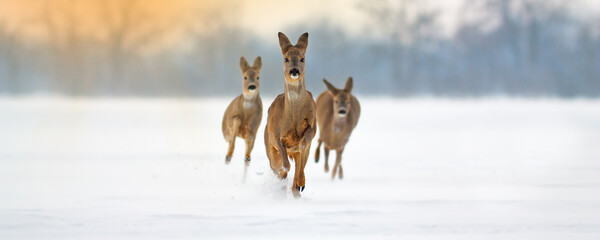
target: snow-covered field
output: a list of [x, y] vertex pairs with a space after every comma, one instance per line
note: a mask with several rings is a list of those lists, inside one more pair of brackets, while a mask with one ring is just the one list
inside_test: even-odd
[[[233, 238], [274, 239], [600, 239], [600, 100], [515, 100], [507, 99], [461, 100], [412, 99], [406, 100], [362, 99], [362, 116], [343, 156], [345, 180], [333, 180], [323, 170], [323, 163], [315, 164], [312, 154], [306, 169], [307, 186], [301, 199], [294, 199], [289, 190], [290, 182], [284, 183], [276, 179], [269, 168], [263, 143], [264, 116], [253, 154], [253, 159], [244, 182], [243, 142], [239, 139], [231, 165], [223, 164], [227, 145], [221, 134], [221, 116], [230, 99], [74, 99], [47, 97], [4, 98], [0, 98], [0, 239], [228, 239]], [[273, 98], [263, 98], [265, 112]]]

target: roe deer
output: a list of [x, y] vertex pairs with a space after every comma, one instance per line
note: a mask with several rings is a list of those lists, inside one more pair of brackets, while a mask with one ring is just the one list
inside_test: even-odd
[[270, 161], [270, 167], [279, 178], [285, 179], [290, 168], [288, 156], [295, 161], [295, 173], [292, 188], [292, 192], [295, 197], [300, 197], [300, 193], [305, 187], [305, 179], [304, 170], [308, 157], [311, 143], [316, 131], [315, 103], [311, 93], [305, 89], [305, 57], [308, 41], [308, 32], [300, 36], [296, 45], [292, 45], [286, 35], [279, 31], [278, 36], [284, 60], [285, 89], [283, 94], [278, 95], [269, 108], [267, 122], [264, 135], [267, 155]]
[[227, 108], [223, 117], [222, 126], [222, 131], [225, 138], [229, 143], [229, 147], [225, 159], [226, 163], [230, 163], [235, 146], [235, 141], [236, 137], [244, 138], [246, 145], [245, 159], [247, 167], [251, 159], [250, 154], [253, 148], [257, 130], [260, 124], [262, 116], [262, 102], [259, 94], [260, 76], [260, 72], [262, 65], [261, 57], [259, 56], [254, 61], [253, 66], [249, 66], [247, 60], [243, 57], [240, 58], [240, 66], [243, 78], [242, 83], [242, 94], [234, 99]]
[[316, 102], [317, 106], [317, 119], [320, 135], [318, 141], [318, 145], [315, 154], [315, 162], [319, 162], [320, 147], [324, 141], [325, 166], [324, 167], [326, 173], [329, 169], [328, 162], [329, 150], [336, 150], [336, 160], [332, 172], [332, 179], [334, 179], [337, 171], [340, 179], [344, 177], [341, 162], [341, 156], [350, 136], [358, 121], [360, 113], [360, 106], [358, 100], [351, 93], [353, 85], [353, 80], [350, 76], [346, 82], [344, 89], [337, 89], [325, 79], [323, 80], [327, 88], [327, 90], [319, 95]]

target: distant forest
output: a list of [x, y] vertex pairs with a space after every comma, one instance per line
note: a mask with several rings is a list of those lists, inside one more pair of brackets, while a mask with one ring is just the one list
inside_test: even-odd
[[[546, 97], [600, 97], [600, 16], [585, 19], [576, 14], [570, 1], [516, 0], [467, 0], [460, 10], [460, 16], [471, 16], [461, 20], [453, 37], [443, 36], [439, 16], [440, 10], [427, 8], [415, 1], [408, 0], [399, 3], [387, 1], [361, 1], [355, 7], [370, 20], [362, 35], [348, 34], [342, 27], [325, 18], [280, 29], [294, 42], [301, 33], [310, 32], [307, 54], [307, 88], [314, 92], [323, 91], [322, 77], [341, 86], [348, 76], [353, 76], [355, 93], [398, 97], [419, 96], [435, 96], [454, 97], [495, 95]], [[240, 55], [252, 60], [262, 55], [261, 94], [273, 95], [283, 91], [282, 56], [276, 41], [267, 43], [253, 33], [240, 29], [233, 16], [238, 9], [230, 6], [236, 1], [223, 1], [223, 7], [199, 14], [184, 33], [190, 44], [184, 47], [176, 46], [148, 54], [145, 49], [171, 32], [152, 23], [152, 17], [136, 6], [144, 1], [129, 1], [125, 4], [101, 6], [105, 1], [95, 0], [104, 15], [98, 17], [106, 20], [101, 37], [81, 33], [77, 16], [69, 13], [69, 5], [57, 7], [40, 0], [37, 19], [47, 37], [32, 39], [17, 28], [0, 22], [0, 95], [51, 93], [75, 96], [178, 96], [205, 97], [240, 94], [241, 90], [241, 75], [238, 64]], [[62, 23], [68, 27], [56, 27]]]

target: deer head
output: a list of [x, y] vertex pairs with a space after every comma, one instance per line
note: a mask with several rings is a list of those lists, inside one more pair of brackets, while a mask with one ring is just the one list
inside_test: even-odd
[[344, 89], [337, 89], [330, 83], [325, 79], [323, 80], [327, 88], [327, 91], [331, 96], [333, 100], [333, 108], [334, 116], [338, 117], [343, 118], [347, 115], [351, 108], [351, 92], [353, 85], [353, 80], [351, 76], [346, 81]]
[[254, 61], [253, 65], [251, 67], [248, 63], [247, 60], [243, 57], [240, 58], [240, 68], [242, 73], [243, 79], [242, 81], [243, 85], [243, 96], [253, 96], [258, 95], [259, 91], [260, 81], [260, 73], [262, 65], [261, 57], [259, 55]]
[[308, 33], [302, 34], [299, 38], [296, 45], [292, 45], [290, 41], [286, 35], [280, 32], [278, 33], [279, 39], [279, 43], [282, 51], [284, 63], [284, 73], [285, 79], [288, 84], [294, 85], [298, 85], [299, 82], [304, 80], [305, 68], [305, 55], [307, 47], [308, 41]]

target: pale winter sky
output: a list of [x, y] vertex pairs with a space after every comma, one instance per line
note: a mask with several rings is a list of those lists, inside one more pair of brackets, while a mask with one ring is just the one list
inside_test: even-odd
[[[269, 41], [276, 41], [273, 34], [279, 31], [285, 26], [291, 24], [318, 19], [324, 16], [330, 17], [333, 22], [338, 23], [346, 29], [349, 33], [358, 34], [364, 30], [364, 26], [370, 22], [365, 13], [360, 10], [358, 5], [359, 0], [305, 0], [301, 1], [293, 0], [256, 0], [244, 2], [242, 19], [246, 28], [259, 33], [259, 35]], [[459, 16], [459, 11], [467, 0], [439, 0], [437, 1], [417, 1], [426, 8], [440, 9], [440, 23], [442, 24], [444, 35], [449, 36], [453, 34], [457, 26], [459, 19], [465, 16]], [[574, 0], [569, 2], [577, 11], [581, 11], [582, 16], [600, 16], [600, 0]]]
[[[318, 20], [326, 16], [330, 18], [332, 22], [338, 23], [351, 33], [358, 34], [363, 30], [365, 25], [370, 23], [368, 17], [359, 7], [359, 0], [331, 0], [327, 1], [319, 0], [306, 0], [302, 1], [284, 0], [256, 0], [258, 1], [245, 2], [243, 7], [244, 11], [243, 17], [245, 27], [257, 32], [264, 37], [270, 36], [279, 31], [286, 25], [300, 23], [304, 21]], [[456, 22], [456, 14], [461, 5], [464, 0], [446, 0], [444, 1], [430, 1], [429, 7], [441, 9], [441, 21], [444, 27], [446, 34], [450, 34], [454, 30]]]
[[[240, 24], [248, 31], [255, 32], [266, 41], [277, 42], [276, 33], [280, 31], [285, 31], [285, 27], [302, 23], [309, 23], [326, 18], [335, 24], [338, 24], [351, 34], [361, 34], [371, 22], [366, 13], [360, 9], [359, 2], [366, 2], [362, 0], [265, 0], [242, 1], [206, 0], [202, 1], [192, 0], [144, 0], [137, 3], [152, 14], [151, 20], [156, 24], [169, 29], [180, 29], [167, 37], [168, 45], [177, 44], [183, 35], [176, 33], [182, 33], [186, 27], [183, 23], [200, 19], [209, 23], [215, 19], [210, 14], [217, 8], [238, 8], [224, 18]], [[19, 31], [34, 32], [44, 27], [45, 21], [35, 16], [40, 14], [39, 6], [44, 1], [8, 0], [0, 0], [0, 26], [11, 31]], [[443, 35], [452, 36], [457, 25], [466, 16], [460, 16], [459, 11], [467, 0], [440, 0], [438, 1], [414, 1], [421, 7], [427, 9], [438, 9], [440, 13], [440, 22], [442, 26]], [[100, 28], [91, 27], [105, 22], [105, 18], [93, 20], [91, 16], [102, 16], [102, 9], [87, 1], [76, 1], [48, 0], [54, 11], [60, 13], [67, 4], [75, 5], [76, 14], [82, 22], [80, 32], [90, 32], [94, 34], [102, 34]], [[600, 14], [600, 0], [572, 0], [567, 3], [585, 18], [598, 18]], [[126, 4], [125, 0], [101, 0], [111, 4]], [[201, 15], [209, 16], [204, 20]], [[84, 22], [93, 22], [88, 25]], [[396, 3], [400, 1], [390, 1]]]

